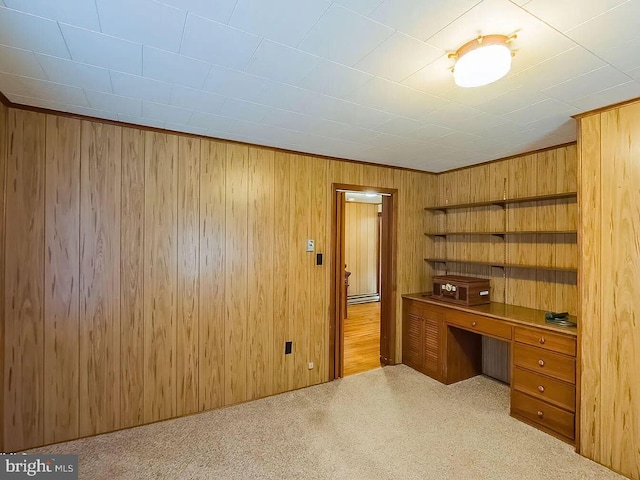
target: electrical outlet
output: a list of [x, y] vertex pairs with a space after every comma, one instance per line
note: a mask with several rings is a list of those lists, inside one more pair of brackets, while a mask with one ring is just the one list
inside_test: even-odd
[[315, 249], [315, 243], [313, 239], [308, 239], [307, 242], [307, 247], [306, 251], [309, 252], [313, 252]]
[[311, 370], [314, 368], [314, 362], [308, 362], [308, 369]]

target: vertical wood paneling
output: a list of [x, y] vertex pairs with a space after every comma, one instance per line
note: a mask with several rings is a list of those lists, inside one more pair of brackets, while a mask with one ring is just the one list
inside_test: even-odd
[[345, 208], [345, 257], [348, 271], [350, 271], [348, 296], [377, 293], [377, 278], [378, 264], [377, 260], [378, 238], [378, 205], [374, 204], [347, 202]]
[[45, 115], [10, 109], [7, 117], [8, 147], [6, 186], [6, 209], [5, 226], [12, 226], [6, 230], [5, 282], [5, 312], [4, 405], [4, 451], [14, 451], [42, 444], [44, 439], [44, 398], [43, 394], [44, 376], [44, 340], [43, 336], [45, 225], [44, 221], [45, 199]]
[[[4, 426], [4, 387], [5, 353], [5, 248], [6, 226], [5, 222], [6, 214], [6, 181], [7, 159], [7, 139], [9, 135], [7, 122], [8, 108], [0, 103], [0, 381], [3, 391], [0, 395], [0, 417]], [[0, 451], [5, 452], [7, 451], [4, 446], [4, 427], [0, 427]]]
[[[548, 311], [565, 311], [556, 306], [556, 295], [555, 295], [557, 283], [556, 282], [556, 272], [544, 270], [536, 270], [536, 276], [535, 295], [531, 302], [532, 307]], [[571, 310], [572, 314], [575, 313], [575, 310]]]
[[317, 384], [328, 380], [328, 359], [327, 355], [328, 323], [327, 318], [329, 307], [329, 295], [321, 290], [323, 285], [329, 285], [330, 270], [327, 253], [329, 249], [327, 215], [328, 191], [326, 187], [327, 183], [327, 162], [321, 159], [311, 158], [311, 177], [310, 190], [312, 201], [311, 224], [311, 231], [315, 241], [316, 253], [323, 253], [323, 265], [317, 265], [313, 258], [310, 284], [309, 288], [316, 293], [311, 296], [309, 361], [314, 361], [314, 368], [309, 372], [309, 384]]
[[226, 208], [225, 193], [226, 157], [227, 143], [202, 140], [201, 141], [200, 176], [200, 265], [199, 269], [200, 279], [199, 302], [199, 380], [198, 384], [199, 410], [205, 410], [224, 405], [225, 350], [224, 346], [225, 302], [225, 212]]
[[601, 396], [601, 346], [602, 288], [601, 237], [599, 232], [602, 227], [601, 194], [601, 116], [598, 114], [581, 119], [579, 140], [580, 150], [580, 235], [579, 239], [581, 252], [580, 261], [580, 316], [579, 321], [581, 354], [580, 437], [580, 448], [582, 454], [598, 462], [602, 462], [599, 433], [600, 428]]
[[46, 121], [45, 252], [44, 325], [44, 442], [51, 443], [77, 438], [79, 434], [79, 293], [80, 251], [79, 242], [80, 220], [80, 121], [64, 117], [47, 115]]
[[[405, 279], [405, 288], [410, 288], [415, 281], [424, 288], [428, 288], [432, 283], [425, 284], [423, 278], [423, 264], [424, 252], [421, 246], [421, 242], [415, 242], [415, 238], [423, 239], [425, 231], [423, 220], [424, 220], [424, 207], [427, 203], [427, 195], [424, 193], [429, 186], [425, 184], [423, 175], [415, 172], [408, 172], [407, 182], [405, 187], [406, 191], [410, 194], [408, 198], [409, 202], [405, 210], [408, 217], [408, 228], [403, 231], [410, 236], [406, 248], [411, 250], [413, 261], [404, 267], [408, 269]], [[396, 338], [401, 340], [401, 325], [397, 330]], [[400, 261], [396, 265], [404, 262]], [[376, 232], [376, 239], [378, 235]], [[401, 291], [408, 291], [404, 289]]]
[[358, 280], [354, 273], [357, 267], [358, 249], [359, 244], [356, 240], [360, 237], [359, 232], [359, 224], [357, 220], [358, 209], [356, 204], [346, 201], [344, 208], [345, 237], [344, 241], [345, 261], [345, 270], [351, 272], [348, 280], [349, 286], [347, 290], [348, 296], [359, 288]]
[[[530, 197], [537, 194], [538, 185], [537, 170], [537, 154], [513, 158], [508, 163], [507, 194], [508, 198]], [[523, 231], [536, 230], [537, 206], [539, 205], [535, 202], [528, 202], [526, 203], [514, 204], [507, 206], [507, 225], [510, 230], [518, 230]]]
[[121, 213], [121, 273], [120, 306], [121, 366], [120, 370], [121, 392], [120, 396], [121, 424], [123, 428], [140, 425], [144, 423], [144, 293], [145, 171], [145, 145], [144, 134], [142, 130], [126, 128], [122, 130], [122, 190]]
[[[507, 198], [529, 197], [537, 194], [537, 153], [508, 160]], [[506, 302], [532, 308], [536, 308], [537, 271], [530, 269], [507, 269], [505, 292]], [[507, 263], [536, 265], [537, 254], [536, 235], [521, 235], [507, 238], [505, 242]], [[510, 205], [506, 206], [506, 226], [508, 231], [533, 231], [537, 229], [537, 201]]]
[[[463, 169], [455, 172], [455, 188], [457, 201], [461, 203], [467, 203], [471, 201], [471, 169]], [[457, 216], [456, 225], [456, 229], [462, 231], [470, 231], [474, 229], [475, 225], [475, 221], [473, 220], [472, 209], [462, 209], [454, 211]], [[462, 258], [469, 258], [469, 245], [462, 245]]]
[[368, 186], [385, 187], [384, 175], [382, 171], [382, 168], [371, 165], [362, 165], [362, 173], [361, 177], [363, 185]]
[[[539, 153], [536, 156], [536, 195], [543, 195], [552, 194], [557, 192], [557, 185], [559, 182], [559, 173], [564, 177], [564, 172], [559, 172], [558, 169], [561, 165], [559, 165], [558, 158], [564, 153], [560, 148]], [[536, 209], [536, 226], [538, 230], [552, 230], [556, 229], [556, 201], [551, 201], [537, 202]]]
[[[447, 204], [530, 196], [572, 191], [576, 184], [576, 146], [570, 146], [437, 175], [438, 199], [431, 204]], [[469, 261], [484, 259], [491, 261], [540, 266], [576, 268], [578, 255], [575, 234], [539, 234], [498, 236], [462, 235], [427, 240], [428, 249], [435, 258], [446, 258]], [[451, 210], [446, 214], [433, 214], [427, 217], [431, 231], [452, 231], [472, 232], [501, 231], [572, 230], [576, 228], [576, 202], [572, 199], [543, 202], [539, 201], [508, 205], [504, 208], [493, 206]], [[462, 263], [448, 264], [446, 273], [486, 277], [491, 279], [492, 300], [536, 308], [576, 312], [577, 302], [576, 275], [570, 272], [537, 271], [531, 268], [517, 269], [485, 268]], [[444, 270], [433, 270], [443, 275]]]
[[580, 298], [579, 337], [581, 348], [579, 355], [581, 376], [580, 387], [580, 451], [588, 457], [633, 479], [640, 479], [640, 388], [637, 378], [640, 371], [640, 326], [637, 321], [637, 300], [640, 275], [637, 267], [640, 262], [640, 247], [637, 240], [640, 235], [640, 169], [638, 163], [640, 148], [637, 132], [640, 128], [640, 104], [634, 103], [581, 118], [579, 133], [580, 157], [580, 229]]
[[293, 343], [293, 368], [290, 373], [291, 377], [290, 388], [300, 388], [308, 385], [309, 376], [307, 366], [309, 339], [310, 311], [310, 269], [312, 265], [312, 253], [306, 251], [306, 240], [310, 238], [311, 200], [309, 187], [311, 173], [309, 157], [293, 154], [290, 158], [290, 171], [296, 173], [290, 177], [290, 215], [289, 270], [288, 276], [291, 287], [289, 298], [289, 329]]
[[273, 270], [274, 279], [273, 294], [273, 310], [274, 314], [273, 335], [273, 393], [279, 393], [290, 389], [289, 380], [293, 367], [293, 354], [285, 355], [285, 342], [291, 340], [291, 333], [289, 327], [289, 298], [292, 287], [289, 276], [289, 250], [291, 198], [290, 187], [290, 154], [281, 152], [275, 152], [274, 165], [274, 247]]
[[[471, 198], [470, 181], [470, 169], [463, 169], [455, 171], [450, 174], [452, 178], [452, 183], [450, 189], [452, 197], [455, 203], [469, 203]], [[449, 226], [457, 231], [469, 231], [472, 227], [470, 220], [469, 209], [458, 209], [449, 211], [448, 217]], [[457, 249], [456, 254], [459, 258], [468, 258], [467, 251], [468, 245], [463, 241], [456, 245]]]
[[[340, 183], [354, 185], [363, 185], [364, 168], [365, 166], [361, 164], [351, 162], [337, 161], [332, 161], [329, 166], [330, 170], [329, 176], [336, 179], [336, 183]], [[303, 158], [309, 158], [308, 156]]]
[[[556, 192], [576, 191], [577, 171], [577, 149], [567, 147], [556, 151], [557, 172], [556, 183]], [[577, 203], [574, 199], [556, 200], [556, 207], [554, 212], [556, 227], [559, 230], [575, 230], [577, 227]]]
[[603, 267], [601, 277], [602, 286], [601, 335], [601, 373], [602, 383], [601, 396], [602, 408], [600, 412], [601, 459], [604, 464], [632, 478], [640, 478], [640, 383], [638, 379], [640, 372], [640, 315], [637, 310], [640, 279], [640, 185], [640, 142], [636, 135], [640, 130], [640, 109], [637, 104], [606, 111], [601, 114], [601, 213], [604, 224], [600, 227], [601, 237], [601, 260]]
[[80, 208], [81, 216], [80, 237], [80, 435], [90, 435], [120, 428], [120, 275], [121, 151], [121, 127], [92, 122], [82, 121], [81, 153]]
[[573, 272], [556, 272], [555, 287], [556, 285], [555, 294], [554, 309], [558, 311], [578, 312], [578, 302], [579, 294], [578, 290], [577, 273]]
[[[487, 164], [483, 165], [480, 165], [472, 169], [468, 169], [470, 177], [466, 178], [469, 182], [469, 187], [470, 191], [469, 198], [469, 202], [477, 202], [486, 201], [491, 198], [491, 170], [492, 164]], [[473, 172], [473, 182], [471, 178], [472, 170]]]
[[[11, 153], [6, 184], [6, 244], [0, 298], [5, 327], [3, 347], [4, 448], [10, 450], [132, 426], [322, 382], [328, 380], [330, 191], [332, 182], [398, 188], [398, 294], [425, 288], [432, 272], [423, 259], [426, 244], [418, 241], [428, 224], [423, 211], [436, 180], [431, 175], [280, 152], [229, 143], [183, 137], [52, 116], [47, 129], [44, 115], [10, 110]], [[317, 242], [314, 254], [304, 251], [308, 237]], [[293, 341], [293, 355], [284, 355], [284, 341]], [[325, 265], [315, 266], [315, 253], [323, 252]], [[401, 322], [400, 301], [396, 304], [397, 322]], [[401, 352], [397, 335], [396, 356]]]
[[[418, 182], [425, 193], [425, 201], [424, 206], [435, 205], [438, 200], [438, 191], [437, 178], [434, 174], [430, 176], [420, 176]], [[433, 267], [430, 263], [422, 261], [422, 272], [420, 276], [423, 282], [420, 289], [422, 291], [429, 291], [432, 287], [432, 276], [436, 273]], [[421, 211], [422, 217], [421, 233], [433, 231], [434, 225], [434, 214]], [[423, 258], [434, 258], [436, 239], [429, 237], [423, 237], [426, 239], [425, 246], [421, 253]], [[395, 332], [402, 332], [402, 327], [400, 324]], [[398, 351], [402, 351], [401, 345]], [[403, 335], [399, 335], [401, 339]], [[440, 237], [439, 241], [443, 240]]]
[[274, 244], [274, 152], [256, 148], [250, 148], [248, 162], [248, 305], [247, 332], [247, 399], [254, 399], [270, 395], [273, 391], [273, 380], [271, 372], [273, 371], [274, 315], [274, 272], [273, 257], [279, 253], [272, 248]]
[[[556, 152], [556, 158], [558, 163], [556, 191], [577, 191], [578, 173], [577, 148], [571, 147], [566, 147]], [[558, 308], [564, 311], [577, 312], [578, 297], [577, 274], [568, 272], [556, 272], [556, 296]], [[578, 268], [579, 250], [576, 235], [559, 235], [555, 248], [555, 265], [561, 267]], [[578, 202], [574, 199], [556, 200], [555, 214], [556, 226], [557, 230], [578, 230]]]
[[177, 314], [177, 283], [178, 261], [177, 215], [178, 193], [177, 183], [178, 175], [178, 137], [147, 131], [145, 135], [145, 257], [144, 290], [145, 323], [144, 330], [145, 344], [144, 413], [145, 423], [171, 417], [176, 414], [177, 381], [176, 342]]
[[[431, 287], [431, 270], [425, 268], [424, 255], [425, 242], [415, 240], [424, 238], [424, 232], [432, 230], [430, 226], [425, 223], [425, 214], [424, 207], [428, 205], [429, 198], [437, 188], [436, 177], [415, 172], [407, 172], [404, 183], [396, 184], [396, 188], [401, 189], [405, 194], [399, 192], [398, 199], [401, 203], [397, 205], [396, 215], [398, 219], [397, 234], [397, 253], [396, 264], [397, 276], [395, 290], [398, 294], [408, 291], [425, 291]], [[398, 298], [395, 303], [396, 319], [396, 329], [395, 362], [401, 362], [402, 342], [402, 302]], [[407, 261], [407, 257], [411, 258], [411, 261]], [[404, 219], [401, 224], [400, 219]]]
[[[508, 161], [500, 161], [489, 164], [489, 199], [505, 199], [507, 194], [506, 187], [509, 167]], [[491, 297], [497, 301], [505, 302], [505, 293], [506, 283], [503, 269], [492, 269], [492, 273], [498, 273], [493, 278], [491, 284], [492, 290]], [[489, 207], [489, 231], [501, 231], [506, 226], [506, 209], [498, 206]], [[504, 262], [506, 258], [506, 243], [504, 238], [492, 236], [490, 240], [490, 257], [491, 261]]]
[[199, 225], [200, 167], [200, 140], [189, 137], [180, 137], [178, 148], [178, 270], [176, 350], [177, 390], [177, 415], [193, 413], [198, 411], [198, 385], [199, 369], [198, 356], [199, 334], [199, 267], [200, 239]]
[[226, 190], [226, 223], [225, 284], [225, 300], [226, 308], [224, 337], [225, 335], [225, 404], [227, 405], [247, 400], [247, 381], [246, 377], [247, 365], [246, 337], [247, 331], [248, 257], [248, 147], [240, 145], [227, 145]]
[[579, 179], [578, 176], [578, 149], [574, 146], [567, 146], [562, 149], [562, 157], [558, 165], [558, 172], [563, 172], [563, 174], [558, 176], [558, 180], [557, 191], [565, 191], [574, 192], [578, 190]]

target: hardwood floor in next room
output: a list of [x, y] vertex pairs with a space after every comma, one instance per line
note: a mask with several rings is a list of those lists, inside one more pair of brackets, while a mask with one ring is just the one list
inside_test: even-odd
[[361, 304], [347, 306], [347, 315], [344, 326], [344, 376], [359, 373], [380, 367], [380, 301]]

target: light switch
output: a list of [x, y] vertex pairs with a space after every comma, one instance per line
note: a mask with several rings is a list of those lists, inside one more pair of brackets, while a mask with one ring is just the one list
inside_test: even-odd
[[314, 241], [313, 239], [308, 239], [307, 242], [307, 252], [313, 252], [315, 248]]

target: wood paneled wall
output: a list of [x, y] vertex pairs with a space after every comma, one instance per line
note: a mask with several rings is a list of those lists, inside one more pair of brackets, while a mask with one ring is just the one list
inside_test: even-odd
[[[398, 189], [398, 234], [397, 293], [425, 290], [431, 281], [424, 261], [425, 206], [434, 201], [435, 175], [365, 165], [189, 136], [177, 135], [3, 107], [0, 111], [0, 184], [7, 193], [0, 247], [0, 259], [6, 259], [0, 277], [2, 380], [2, 451], [12, 451], [133, 426], [248, 400], [328, 381], [331, 204], [330, 197], [332, 182]], [[315, 255], [306, 252], [306, 238], [315, 238], [316, 251], [325, 254], [324, 266], [315, 266]], [[397, 332], [401, 331], [401, 301], [397, 299]], [[284, 342], [293, 340], [293, 354], [284, 356]], [[398, 333], [396, 352], [402, 352]]]
[[580, 192], [581, 306], [579, 327], [581, 376], [580, 429], [580, 453], [635, 480], [640, 478], [640, 326], [637, 301], [640, 289], [640, 103], [632, 103], [581, 118], [578, 139], [580, 155]]
[[[458, 204], [577, 191], [577, 157], [575, 144], [541, 152], [445, 173], [437, 175], [438, 195], [434, 204]], [[577, 268], [578, 259], [576, 234], [551, 235], [532, 234], [515, 236], [468, 235], [428, 238], [427, 247], [430, 257], [463, 260], [481, 260], [514, 264]], [[577, 203], [575, 198], [542, 202], [530, 202], [509, 205], [505, 208], [494, 206], [449, 210], [447, 214], [439, 212], [428, 214], [428, 232], [550, 231], [577, 230]], [[449, 263], [449, 271], [437, 270], [443, 266], [436, 263], [434, 274], [447, 273], [489, 278], [491, 282], [493, 300], [532, 308], [577, 313], [577, 274], [573, 272], [558, 272], [539, 269], [499, 268]]]
[[[0, 396], [0, 417], [4, 423], [4, 388], [5, 384], [4, 380], [5, 338], [5, 284], [4, 280], [5, 264], [6, 216], [6, 183], [7, 161], [7, 142], [8, 138], [7, 131], [8, 126], [7, 121], [8, 108], [0, 101], [0, 385], [2, 386], [3, 392]], [[0, 451], [5, 451], [1, 448], [4, 444], [4, 428], [0, 428]]]
[[345, 258], [348, 272], [350, 271], [348, 295], [374, 294], [378, 293], [378, 253], [380, 241], [379, 234], [378, 204], [347, 202], [345, 208]]

